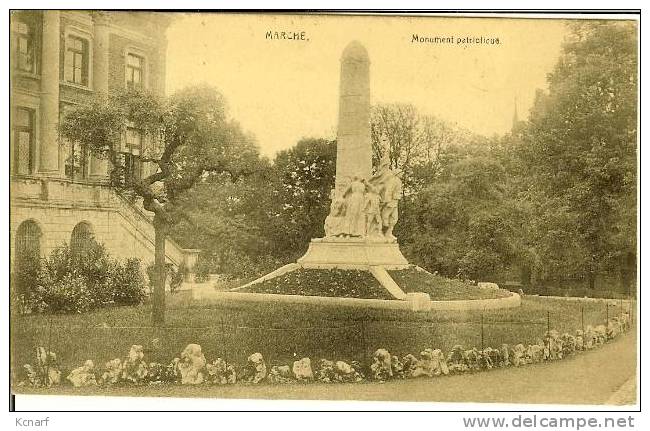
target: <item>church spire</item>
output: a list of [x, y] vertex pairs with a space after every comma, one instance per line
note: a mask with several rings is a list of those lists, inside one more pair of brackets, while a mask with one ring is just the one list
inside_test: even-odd
[[512, 124], [512, 129], [516, 129], [515, 128], [519, 122], [517, 106], [517, 96], [515, 96], [514, 99], [514, 110]]

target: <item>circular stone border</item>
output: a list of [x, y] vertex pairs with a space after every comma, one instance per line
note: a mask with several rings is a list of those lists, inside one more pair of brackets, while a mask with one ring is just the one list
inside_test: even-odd
[[510, 291], [510, 296], [499, 298], [464, 300], [434, 301], [430, 301], [429, 310], [434, 311], [450, 310], [455, 311], [482, 310], [488, 310], [514, 308], [521, 306], [521, 298], [519, 294]]
[[276, 303], [339, 307], [381, 309], [407, 310], [414, 311], [440, 311], [444, 310], [455, 311], [484, 310], [515, 308], [521, 306], [521, 297], [516, 293], [511, 292], [511, 296], [500, 298], [465, 300], [433, 301], [425, 300], [419, 295], [407, 295], [406, 300], [387, 300], [352, 298], [292, 295], [238, 292], [234, 291], [217, 291], [209, 285], [205, 287], [192, 289], [192, 298], [201, 301], [214, 301], [222, 304], [233, 303]]

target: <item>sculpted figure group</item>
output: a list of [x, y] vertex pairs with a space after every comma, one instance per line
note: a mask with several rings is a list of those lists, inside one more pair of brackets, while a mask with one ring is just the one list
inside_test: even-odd
[[402, 182], [400, 178], [401, 173], [399, 169], [391, 170], [386, 152], [375, 174], [369, 180], [355, 176], [351, 178], [346, 178], [342, 187], [333, 189], [330, 194], [331, 202], [330, 213], [325, 221], [325, 234], [326, 238], [340, 237], [365, 238], [378, 241], [387, 240], [391, 242], [397, 241], [392, 231], [398, 220], [398, 202], [402, 195]]

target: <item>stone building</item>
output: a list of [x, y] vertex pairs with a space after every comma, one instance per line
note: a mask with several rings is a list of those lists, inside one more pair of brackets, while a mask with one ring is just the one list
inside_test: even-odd
[[[112, 255], [118, 257], [138, 257], [146, 264], [153, 261], [154, 233], [150, 215], [135, 204], [117, 194], [108, 184], [108, 162], [97, 158], [59, 139], [57, 124], [65, 110], [86, 102], [94, 95], [130, 86], [141, 86], [163, 95], [165, 86], [166, 32], [170, 20], [165, 14], [146, 12], [32, 11], [14, 11], [11, 18], [10, 238], [12, 269], [26, 256], [47, 256], [51, 250], [65, 242], [74, 247], [83, 247], [90, 236], [104, 244]], [[139, 159], [142, 138], [137, 130], [128, 129], [124, 137], [121, 152], [130, 169], [145, 173], [151, 167], [143, 166]], [[191, 268], [196, 257], [196, 251], [183, 249], [169, 239], [166, 246], [168, 261], [176, 265], [184, 263]]]

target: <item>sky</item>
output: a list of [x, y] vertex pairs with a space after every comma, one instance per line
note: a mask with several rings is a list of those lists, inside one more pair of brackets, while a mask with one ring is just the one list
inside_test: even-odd
[[[538, 19], [380, 16], [227, 14], [202, 13], [178, 16], [168, 30], [167, 87], [168, 94], [189, 85], [204, 83], [215, 86], [227, 98], [230, 115], [255, 137], [263, 154], [271, 156], [280, 150], [292, 147], [303, 137], [335, 138], [337, 125], [340, 55], [348, 43], [356, 39], [366, 47], [370, 58], [371, 103], [411, 103], [423, 114], [434, 115], [482, 135], [503, 134], [511, 128], [516, 97], [519, 119], [525, 119], [533, 102], [536, 89], [546, 87], [546, 77], [557, 61], [566, 32], [565, 21], [553, 19]], [[304, 33], [304, 40], [279, 40], [266, 38], [267, 31]], [[452, 43], [426, 43], [412, 41], [414, 36], [454, 38]], [[499, 38], [499, 44], [457, 43], [467, 37], [491, 39]]]

